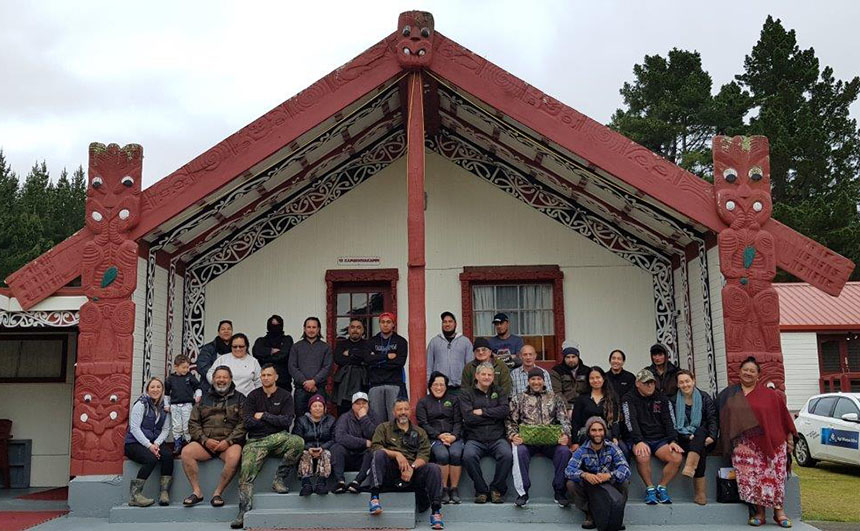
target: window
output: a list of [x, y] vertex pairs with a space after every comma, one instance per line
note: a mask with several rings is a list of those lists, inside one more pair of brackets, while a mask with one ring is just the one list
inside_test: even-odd
[[365, 326], [365, 336], [370, 337], [379, 332], [378, 317], [383, 312], [397, 313], [395, 296], [398, 277], [398, 269], [370, 269], [364, 270], [351, 269], [347, 270], [328, 270], [325, 275], [327, 308], [326, 313], [326, 340], [333, 345], [336, 339], [347, 336], [349, 320], [354, 317], [361, 319]]
[[510, 320], [510, 333], [522, 336], [525, 343], [534, 346], [538, 354], [538, 360], [547, 364], [560, 359], [560, 348], [564, 338], [563, 274], [557, 266], [495, 266], [491, 267], [466, 267], [460, 276], [463, 305], [463, 333], [471, 338], [494, 336], [496, 331], [491, 320], [498, 311], [507, 314]]
[[0, 336], [0, 382], [4, 383], [51, 382], [65, 382], [68, 342], [68, 334], [10, 334]]
[[858, 414], [856, 415], [860, 416], [860, 412], [853, 402], [849, 399], [844, 397], [839, 399], [831, 417], [841, 419], [844, 414], [851, 413]]
[[384, 312], [384, 288], [378, 289], [370, 287], [360, 288], [352, 288], [345, 286], [336, 289], [336, 309], [335, 334], [337, 338], [348, 337], [348, 326], [351, 319], [356, 318], [361, 319], [364, 324], [365, 332], [365, 338], [369, 338], [379, 332], [379, 315]]
[[815, 409], [812, 411], [812, 414], [820, 416], [829, 416], [838, 397], [832, 396], [822, 397], [815, 405]]

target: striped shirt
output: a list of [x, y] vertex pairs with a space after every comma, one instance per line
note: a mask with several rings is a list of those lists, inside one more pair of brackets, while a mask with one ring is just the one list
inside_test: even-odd
[[[521, 366], [511, 371], [512, 388], [512, 392], [511, 396], [517, 396], [528, 388], [528, 370], [526, 370]], [[544, 377], [544, 384], [547, 391], [553, 391], [549, 371], [539, 367], [543, 373]]]

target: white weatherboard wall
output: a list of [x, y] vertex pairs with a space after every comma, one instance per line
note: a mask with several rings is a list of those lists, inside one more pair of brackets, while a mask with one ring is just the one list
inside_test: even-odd
[[715, 246], [708, 251], [708, 261], [710, 288], [711, 311], [717, 374], [718, 389], [721, 390], [728, 385], [725, 341], [722, 298], [721, 294], [724, 281], [720, 268], [719, 253], [718, 247]]
[[[168, 294], [167, 285], [168, 273], [166, 269], [157, 265], [155, 269], [154, 284], [155, 287], [153, 301], [152, 332], [152, 344], [151, 355], [150, 376], [162, 378], [166, 377], [165, 364], [167, 299]], [[137, 309], [140, 313], [145, 311], [145, 306]]]
[[308, 316], [319, 316], [325, 328], [326, 296], [325, 272], [329, 269], [338, 269], [337, 258], [343, 256], [377, 256], [381, 258], [381, 268], [398, 268], [399, 274], [397, 294], [399, 333], [407, 338], [408, 302], [406, 292], [407, 260], [405, 159], [400, 159], [249, 257], [206, 286], [205, 341], [215, 337], [218, 320], [231, 318], [236, 332], [246, 333], [252, 341], [266, 332], [266, 318], [275, 313], [285, 318], [285, 331], [297, 340], [300, 336], [304, 319]]
[[428, 340], [440, 331], [439, 313], [449, 309], [463, 321], [459, 275], [465, 266], [527, 265], [558, 265], [564, 273], [565, 337], [581, 344], [584, 363], [607, 368], [609, 351], [618, 347], [627, 353], [627, 368], [634, 372], [649, 363], [648, 348], [655, 340], [655, 317], [651, 275], [474, 175], [432, 153], [428, 153], [426, 161], [427, 175], [426, 245], [427, 253], [426, 299]]
[[35, 487], [62, 486], [68, 484], [70, 465], [70, 441], [74, 372], [76, 353], [77, 333], [70, 333], [66, 381], [62, 383], [26, 383], [14, 384], [8, 383], [0, 385], [0, 418], [8, 418], [13, 421], [12, 434], [14, 439], [32, 439], [32, 453], [30, 479], [30, 486]]
[[785, 382], [788, 408], [793, 411], [801, 409], [808, 398], [819, 393], [819, 367], [817, 334], [813, 332], [783, 332], [780, 334], [786, 378]]
[[133, 405], [134, 400], [138, 397], [142, 389], [143, 383], [144, 335], [146, 293], [146, 271], [147, 263], [145, 258], [138, 258], [137, 283], [135, 291], [132, 295], [132, 299], [135, 304], [135, 320], [133, 344], [133, 354], [132, 377], [131, 398], [129, 408]]

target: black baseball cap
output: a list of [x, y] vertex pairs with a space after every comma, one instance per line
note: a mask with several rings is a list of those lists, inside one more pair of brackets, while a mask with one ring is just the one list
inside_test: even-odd
[[504, 313], [496, 313], [494, 317], [492, 322], [495, 324], [498, 323], [509, 321], [509, 320], [508, 316]]

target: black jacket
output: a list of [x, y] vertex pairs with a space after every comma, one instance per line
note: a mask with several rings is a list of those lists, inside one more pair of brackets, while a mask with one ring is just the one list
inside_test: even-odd
[[194, 403], [194, 394], [201, 386], [200, 382], [194, 374], [190, 372], [181, 376], [175, 373], [168, 376], [165, 383], [164, 395], [168, 397], [171, 405], [190, 403]]
[[[271, 346], [273, 341], [268, 341], [268, 336], [263, 336], [256, 339], [252, 348], [252, 354], [259, 362], [261, 367], [269, 363], [273, 364], [278, 374], [277, 386], [288, 391], [292, 390], [291, 378], [288, 366], [289, 356], [293, 343], [293, 338], [288, 334], [274, 340], [278, 346]], [[273, 348], [281, 349], [276, 353], [272, 353]]]
[[667, 397], [674, 396], [677, 392], [677, 374], [679, 369], [669, 361], [666, 361], [665, 371], [662, 376], [658, 374], [657, 367], [653, 364], [646, 368], [654, 374], [656, 381], [656, 391], [661, 393]]
[[459, 439], [462, 438], [462, 416], [458, 398], [447, 393], [438, 399], [431, 394], [426, 395], [420, 399], [416, 407], [416, 417], [418, 425], [426, 431], [431, 441], [436, 440], [441, 433], [450, 433]]
[[619, 400], [632, 390], [635, 389], [635, 375], [627, 370], [622, 369], [620, 373], [615, 375], [610, 368], [606, 373], [606, 378], [610, 383], [614, 390]]
[[[260, 387], [250, 392], [247, 396], [243, 405], [243, 417], [248, 439], [256, 439], [290, 429], [295, 416], [293, 399], [289, 392], [278, 387], [271, 397], [267, 396], [264, 389]], [[261, 419], [254, 418], [255, 413], [264, 413]]]
[[674, 413], [669, 401], [662, 393], [656, 391], [650, 396], [644, 397], [635, 389], [626, 395], [622, 403], [622, 410], [627, 431], [633, 444], [645, 441], [654, 441], [662, 439], [668, 439], [672, 442], [677, 440], [677, 433], [674, 424]]
[[[717, 413], [716, 403], [712, 397], [707, 393], [696, 388], [694, 392], [699, 392], [702, 398], [702, 417], [700, 429], [706, 429], [706, 434], [716, 441], [719, 433], [719, 417]], [[686, 415], [686, 408], [678, 411], [674, 411], [674, 416]], [[671, 398], [671, 404], [674, 409], [677, 395]]]
[[[460, 406], [463, 421], [464, 439], [473, 440], [487, 444], [506, 438], [505, 420], [510, 412], [508, 395], [498, 385], [492, 384], [486, 393], [475, 387], [461, 392], [459, 396]], [[482, 415], [476, 415], [472, 412], [476, 409], [482, 409]]]
[[[594, 402], [589, 393], [578, 396], [574, 403], [571, 426], [571, 432], [574, 438], [573, 442], [582, 444], [586, 441], [578, 436], [579, 431], [583, 429], [587, 420], [594, 415], [602, 418], [607, 422], [609, 429], [608, 439], [621, 439], [621, 405], [617, 396], [612, 397], [614, 400], [614, 406], [611, 412], [612, 422], [607, 421], [607, 397], [602, 398], [599, 404]], [[585, 437], [587, 440], [587, 433]]]
[[[386, 340], [380, 333], [370, 339], [371, 350], [367, 360], [369, 377], [369, 387], [384, 385], [392, 385], [399, 386], [403, 381], [403, 371], [408, 355], [408, 343], [404, 337], [394, 333]], [[388, 354], [395, 354], [394, 359], [389, 359]]]
[[319, 422], [315, 423], [312, 419], [309, 412], [297, 418], [293, 431], [293, 433], [303, 438], [305, 442], [305, 449], [317, 448], [329, 449], [334, 442], [334, 433], [335, 419], [330, 415], [324, 415]]
[[203, 393], [205, 396], [210, 386], [206, 376], [209, 370], [219, 355], [230, 353], [231, 351], [229, 344], [220, 339], [217, 335], [213, 341], [202, 346], [199, 350], [196, 362], [196, 370], [199, 375]]
[[337, 420], [335, 427], [335, 433], [334, 438], [337, 443], [343, 446], [349, 451], [354, 453], [367, 451], [367, 441], [372, 439], [375, 429], [379, 423], [370, 411], [363, 419], [358, 419], [352, 411], [348, 411], [340, 416]]

